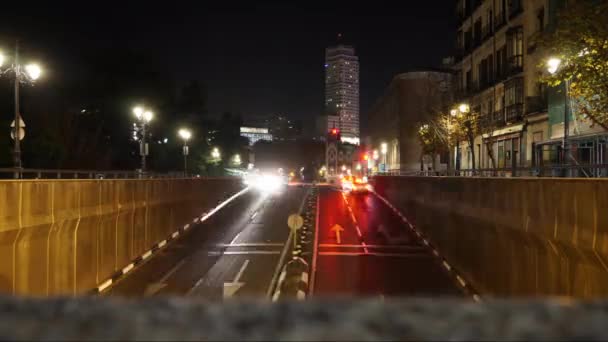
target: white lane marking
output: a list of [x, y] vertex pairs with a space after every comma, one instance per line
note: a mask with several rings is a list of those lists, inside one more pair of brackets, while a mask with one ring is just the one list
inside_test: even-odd
[[152, 256], [152, 251], [150, 251], [146, 252], [143, 256], [142, 254], [142, 259], [145, 260], [151, 256]]
[[249, 186], [231, 197], [203, 216], [200, 220], [201, 223], [204, 222], [213, 215], [220, 210], [236, 199], [250, 190]]
[[208, 252], [208, 255], [211, 256], [234, 255], [279, 255], [282, 253], [279, 251], [227, 251], [223, 252]]
[[[396, 245], [370, 245], [366, 244], [365, 246], [370, 249], [391, 249], [404, 250], [408, 250], [421, 251], [426, 249], [420, 246]], [[327, 248], [350, 249], [360, 249], [365, 247], [362, 245], [354, 245], [344, 244], [340, 245], [336, 244], [320, 244], [319, 247], [322, 248]]]
[[102, 292], [110, 286], [112, 285], [113, 281], [112, 279], [109, 279], [98, 287], [98, 291], [101, 292]]
[[167, 273], [159, 280], [159, 283], [165, 283], [168, 278], [170, 277], [180, 268], [187, 262], [188, 258], [186, 258], [182, 260], [177, 264]]
[[243, 264], [235, 277], [233, 281], [233, 283], [238, 283], [240, 279], [245, 271], [250, 261], [250, 260], [247, 259]]
[[298, 290], [297, 295], [297, 300], [300, 301], [304, 301], [306, 298], [306, 293], [304, 291], [300, 290]]
[[[359, 226], [357, 224], [355, 227], [358, 235], [361, 239], [362, 237], [362, 233]], [[363, 247], [363, 242], [362, 245]]]
[[430, 258], [430, 256], [424, 253], [386, 253], [372, 252], [364, 253], [366, 252], [361, 253], [351, 252], [319, 252], [319, 256], [344, 256], [348, 257], [367, 256], [387, 257], [406, 258], [411, 258], [415, 257], [420, 258]]
[[132, 263], [130, 264], [124, 268], [122, 270], [123, 275], [128, 273], [129, 272], [135, 267], [134, 263]]
[[279, 290], [277, 290], [272, 297], [272, 302], [277, 302], [280, 297], [281, 291]]
[[242, 232], [239, 232], [231, 241], [229, 244], [229, 245], [233, 245], [236, 242], [240, 236]]
[[481, 302], [481, 299], [479, 295], [475, 294], [473, 296], [473, 300], [476, 302]]
[[445, 268], [449, 271], [451, 271], [451, 267], [446, 261], [442, 261], [444, 262], [442, 263]]
[[251, 221], [253, 221], [258, 214], [257, 210], [251, 217]]
[[280, 243], [232, 243], [230, 244], [217, 244], [216, 247], [221, 248], [229, 248], [234, 247], [232, 248], [245, 247], [283, 247], [284, 244]]
[[179, 237], [180, 234], [179, 231], [176, 231], [176, 232], [172, 234], [172, 238], [175, 239], [178, 237]]
[[188, 230], [190, 228], [190, 224], [186, 224], [183, 228], [184, 230]]
[[361, 243], [364, 248], [364, 250], [365, 254], [369, 254], [369, 251], [365, 242], [363, 242]]
[[164, 240], [162, 241], [158, 244], [159, 249], [160, 248], [162, 248], [167, 245], [167, 241], [166, 240]]
[[466, 288], [467, 285], [463, 278], [458, 275], [457, 274], [456, 278], [460, 285], [464, 288]]

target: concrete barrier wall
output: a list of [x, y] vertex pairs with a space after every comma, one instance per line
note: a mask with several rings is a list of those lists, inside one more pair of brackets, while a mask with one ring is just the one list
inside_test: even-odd
[[0, 181], [0, 292], [21, 295], [43, 296], [54, 295], [71, 295], [89, 291], [176, 230], [242, 188], [240, 181], [233, 179], [191, 179], [185, 180], [151, 179], [147, 180], [56, 180]]
[[568, 179], [516, 179], [441, 177], [378, 177], [374, 179], [377, 192], [384, 196], [396, 206], [424, 233], [429, 237], [447, 259], [469, 278], [482, 295], [509, 296], [554, 295], [587, 298], [608, 296], [608, 180]]

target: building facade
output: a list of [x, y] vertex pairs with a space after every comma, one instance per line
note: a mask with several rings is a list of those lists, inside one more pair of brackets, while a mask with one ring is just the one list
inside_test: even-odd
[[513, 168], [532, 165], [534, 161], [533, 145], [548, 139], [548, 104], [546, 87], [539, 82], [543, 70], [538, 67], [546, 57], [535, 45], [535, 38], [547, 28], [549, 14], [554, 3], [550, 0], [458, 0], [457, 11], [460, 23], [457, 35], [457, 50], [455, 68], [456, 102], [468, 104], [472, 112], [480, 118], [481, 133], [476, 137], [474, 147], [465, 142], [460, 145], [457, 153], [461, 169], [484, 168]]
[[[460, 23], [457, 35], [456, 74], [456, 103], [467, 103], [474, 114], [480, 115], [481, 134], [476, 137], [474, 146], [461, 142], [456, 154], [461, 169], [490, 168], [509, 169], [544, 166], [555, 167], [554, 173], [571, 176], [602, 176], [594, 173], [598, 170], [584, 171], [574, 171], [560, 170], [558, 166], [570, 163], [584, 165], [605, 163], [606, 148], [608, 139], [605, 131], [576, 115], [576, 99], [567, 99], [565, 87], [548, 88], [539, 81], [546, 71], [542, 66], [549, 56], [536, 45], [536, 40], [543, 32], [555, 29], [558, 12], [563, 5], [564, 0], [458, 0], [457, 13]], [[567, 153], [563, 153], [564, 121], [567, 114], [571, 123], [569, 127]]]
[[342, 141], [358, 145], [360, 141], [360, 126], [359, 115], [360, 111], [359, 100], [359, 61], [352, 46], [338, 45], [339, 46], [326, 48], [325, 79], [325, 118], [328, 122], [326, 127], [331, 128], [335, 127], [341, 129]]
[[261, 140], [266, 141], [273, 141], [273, 135], [270, 133], [268, 128], [252, 127], [240, 127], [240, 135], [248, 139], [249, 141], [249, 145], [252, 146], [257, 142]]
[[425, 70], [405, 73], [395, 76], [381, 98], [376, 101], [369, 114], [368, 128], [370, 133], [369, 150], [377, 150], [379, 154], [379, 164], [384, 164], [383, 170], [416, 171], [426, 170], [428, 165], [434, 165], [438, 168], [447, 168], [448, 159], [447, 155], [442, 158], [435, 156], [436, 162], [426, 160], [419, 140], [418, 131], [420, 124], [427, 122], [431, 118], [439, 114], [444, 108], [448, 108], [453, 100], [451, 91], [452, 73], [440, 70], [435, 71]]

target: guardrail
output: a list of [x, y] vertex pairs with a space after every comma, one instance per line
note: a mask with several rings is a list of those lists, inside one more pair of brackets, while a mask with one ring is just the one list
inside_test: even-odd
[[7, 168], [0, 168], [0, 179], [128, 179], [151, 178], [184, 178], [183, 172], [171, 173], [161, 174], [163, 173], [117, 170], [80, 170], [58, 169], [29, 169]]
[[608, 178], [608, 164], [593, 164], [589, 165], [559, 165], [539, 167], [498, 168], [480, 169], [443, 170], [437, 171], [410, 171], [392, 170], [382, 173], [377, 173], [377, 175], [396, 176], [415, 176], [438, 177], [508, 177], [537, 177], [560, 178]]

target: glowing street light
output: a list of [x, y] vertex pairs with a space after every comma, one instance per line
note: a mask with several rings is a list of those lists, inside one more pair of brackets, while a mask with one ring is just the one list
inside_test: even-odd
[[219, 160], [221, 158], [221, 154], [218, 148], [217, 147], [213, 147], [215, 148], [213, 149], [211, 155], [213, 159]]
[[[14, 86], [14, 106], [15, 110], [14, 115], [14, 123], [10, 126], [13, 127], [11, 134], [14, 140], [13, 156], [14, 158], [14, 166], [17, 170], [15, 173], [15, 178], [20, 178], [21, 176], [20, 170], [22, 166], [21, 157], [21, 140], [25, 137], [24, 124], [22, 120], [20, 112], [20, 97], [19, 92], [21, 83], [28, 83], [33, 84], [42, 74], [42, 68], [37, 64], [29, 64], [24, 66], [20, 64], [19, 55], [19, 45], [17, 41], [15, 48], [15, 53], [13, 62], [4, 69], [0, 69], [0, 75], [9, 74], [13, 76]], [[7, 59], [5, 55], [0, 52], [0, 68], [2, 68], [6, 63]]]
[[469, 113], [470, 111], [470, 106], [468, 104], [464, 103], [459, 105], [459, 109], [460, 113]]
[[550, 58], [547, 62], [547, 70], [550, 74], [554, 75], [558, 70], [562, 63], [562, 60], [558, 58]]
[[241, 165], [242, 162], [241, 157], [239, 154], [237, 154], [233, 157], [233, 161], [234, 165], [238, 166]]
[[379, 152], [377, 149], [373, 151], [373, 159], [376, 161], [380, 160], [379, 159]]
[[141, 131], [142, 135], [140, 142], [140, 146], [141, 166], [142, 173], [146, 171], [146, 157], [149, 153], [148, 145], [146, 141], [147, 135], [147, 127], [154, 117], [154, 113], [145, 108], [140, 106], [135, 106], [132, 110], [140, 126], [135, 125], [135, 128]]
[[41, 76], [42, 72], [42, 71], [39, 65], [34, 63], [33, 64], [29, 64], [25, 66], [25, 69], [31, 79], [35, 81], [36, 80]]
[[178, 134], [182, 139], [184, 142], [183, 148], [184, 166], [184, 177], [187, 177], [187, 158], [189, 154], [189, 149], [188, 142], [191, 138], [192, 137], [192, 133], [187, 129], [179, 129]]

